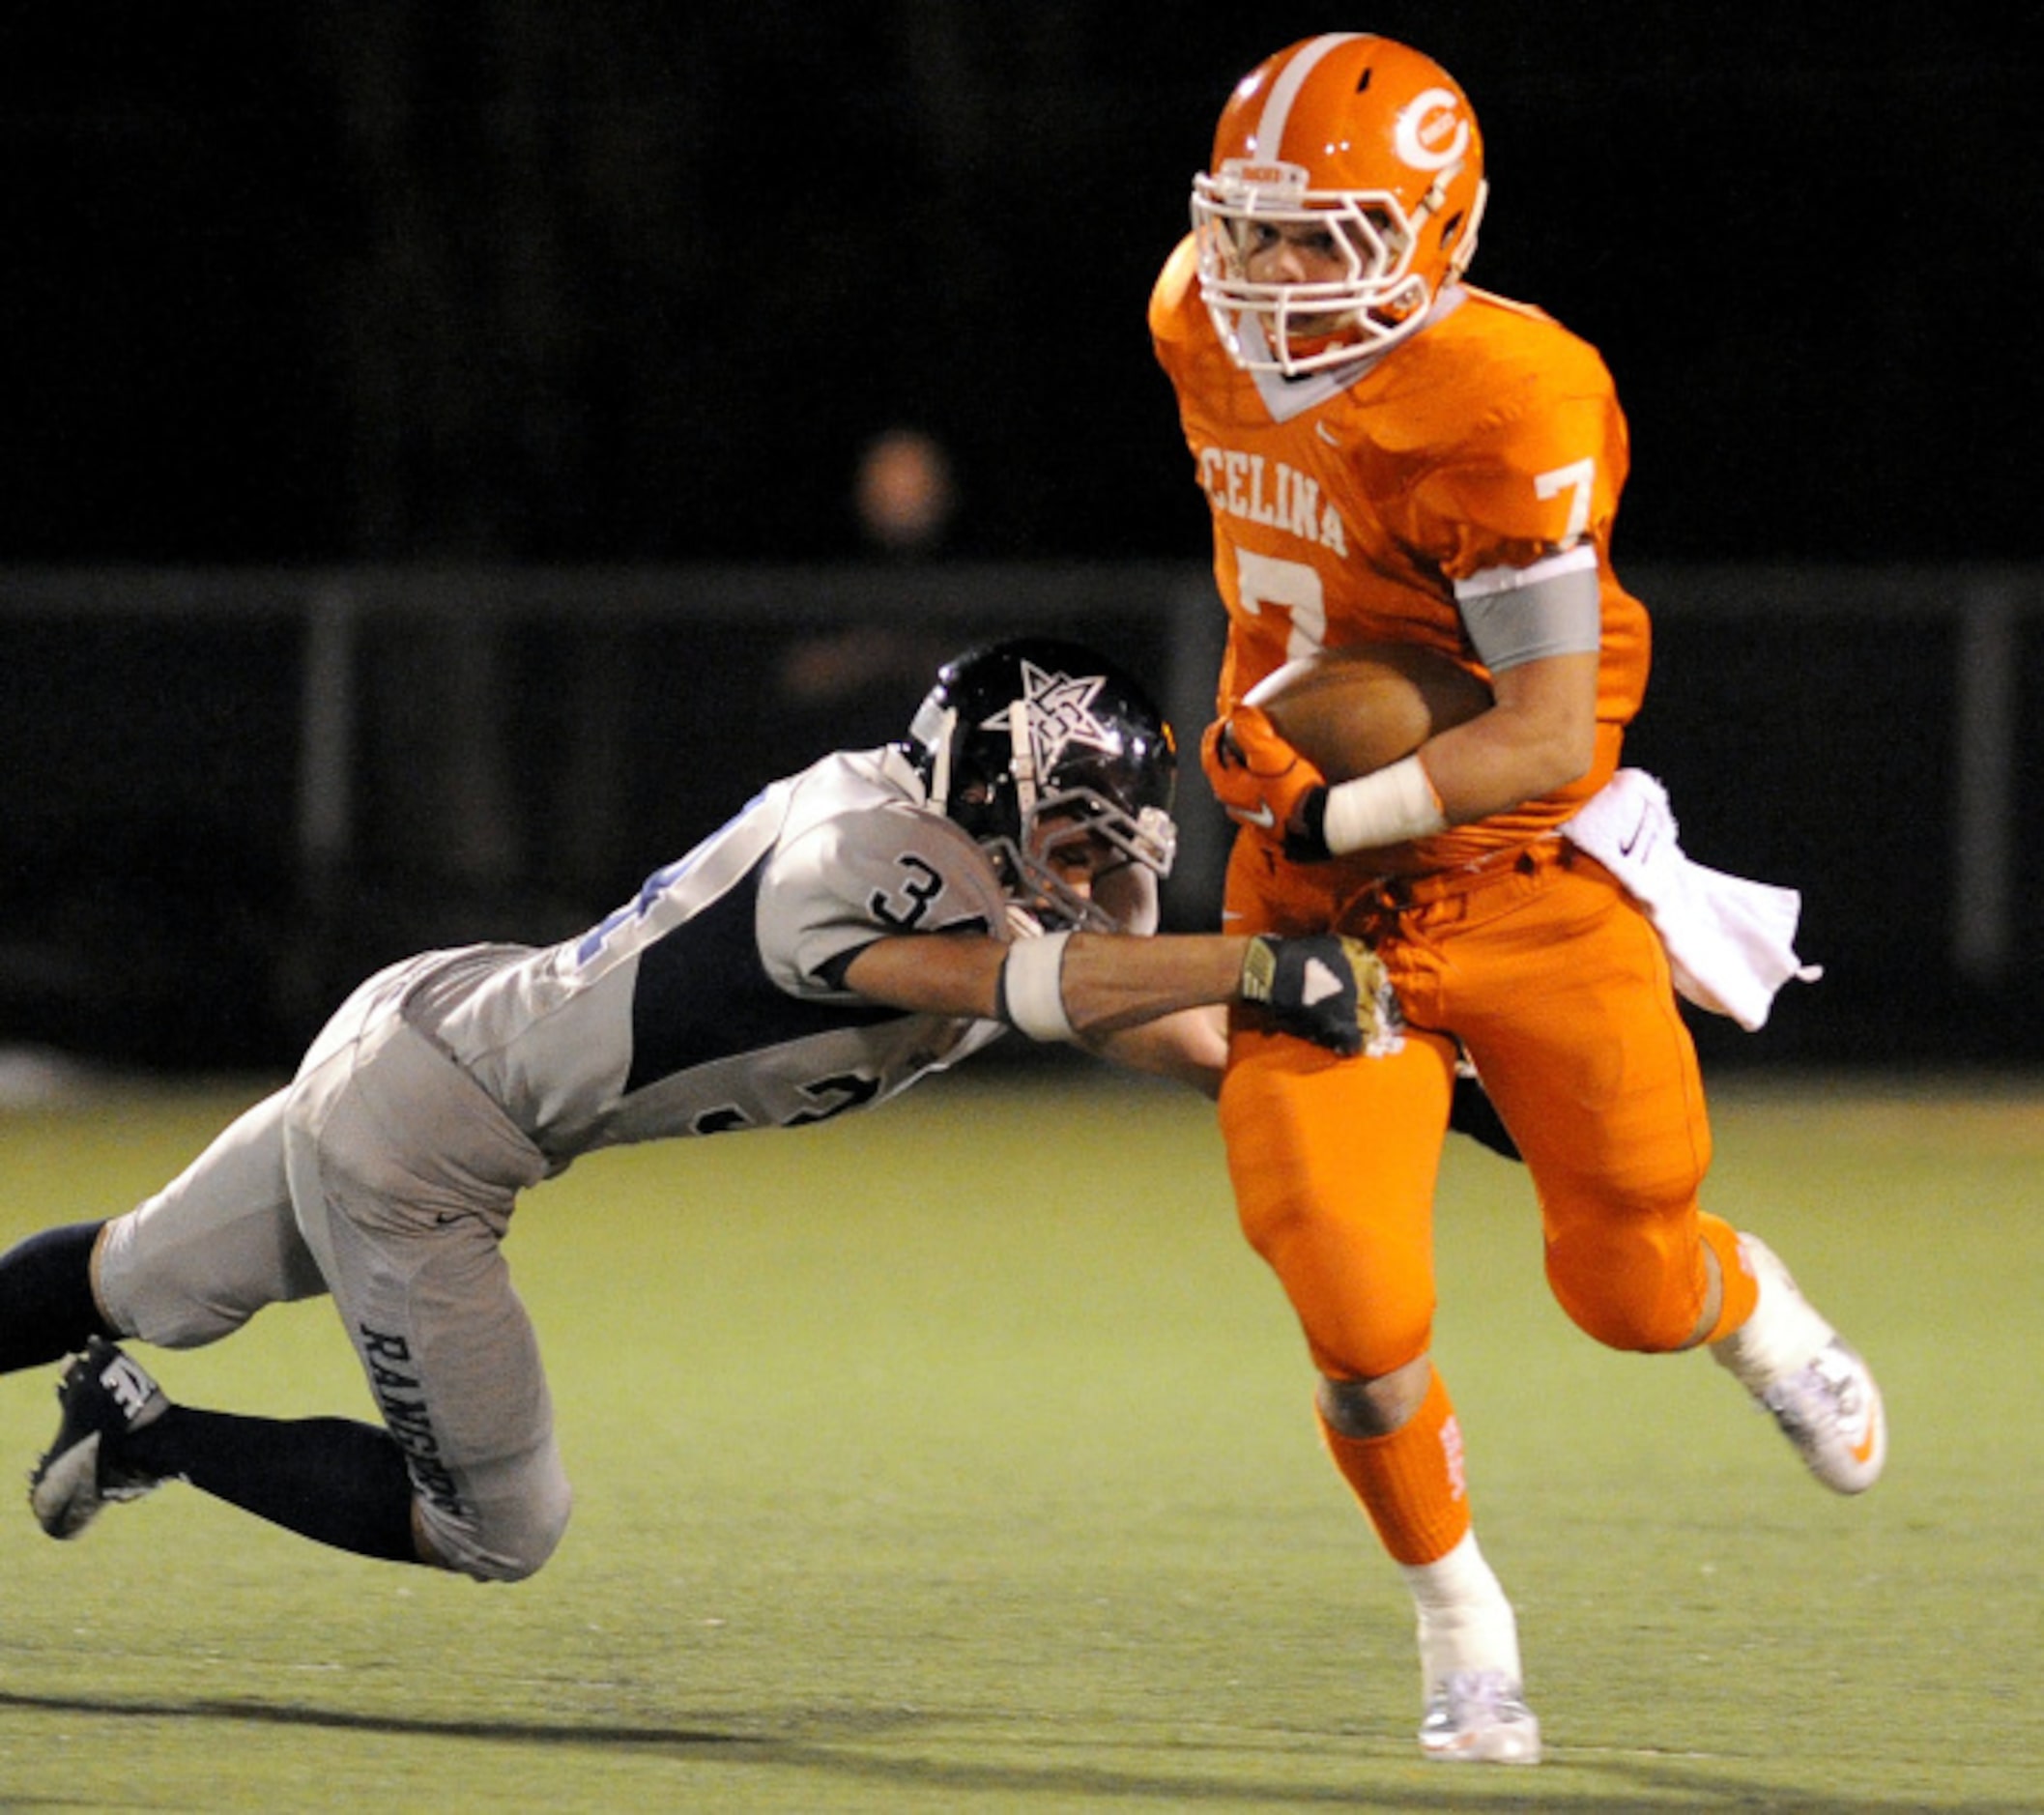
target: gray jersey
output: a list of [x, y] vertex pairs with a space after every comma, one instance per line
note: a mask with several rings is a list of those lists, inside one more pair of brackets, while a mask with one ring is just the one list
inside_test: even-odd
[[871, 1003], [841, 987], [844, 965], [877, 936], [967, 931], [1008, 937], [1004, 897], [989, 856], [952, 821], [928, 810], [916, 769], [897, 748], [837, 754], [767, 788], [718, 832], [648, 879], [636, 898], [585, 934], [551, 947], [484, 946], [442, 955], [413, 993], [405, 1014], [447, 1048], [558, 1169], [578, 1154], [610, 1144], [750, 1128], [798, 1126], [883, 1100], [996, 1038], [998, 1023], [900, 1011]]
[[657, 1138], [811, 1123], [884, 1099], [998, 1037], [997, 1023], [886, 1009], [843, 989], [845, 965], [876, 937], [907, 933], [1010, 933], [993, 862], [958, 825], [929, 809], [914, 766], [896, 749], [836, 755], [770, 787], [692, 852], [651, 877], [633, 901], [580, 936], [550, 947], [488, 945], [422, 955], [369, 977], [326, 1023], [290, 1085], [245, 1113], [168, 1187], [107, 1227], [96, 1281], [117, 1329], [175, 1347], [216, 1340], [265, 1305], [328, 1290], [413, 1477], [419, 1528], [449, 1565], [489, 1580], [530, 1574], [558, 1542], [571, 1502], [538, 1346], [500, 1247], [519, 1193], [593, 1147]]

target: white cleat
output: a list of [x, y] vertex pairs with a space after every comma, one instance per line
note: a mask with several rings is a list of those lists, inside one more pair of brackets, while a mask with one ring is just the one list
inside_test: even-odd
[[1772, 1383], [1757, 1396], [1819, 1480], [1839, 1493], [1856, 1494], [1871, 1486], [1882, 1473], [1886, 1449], [1885, 1414], [1880, 1392], [1864, 1360], [1835, 1336], [1804, 1368]]
[[1713, 1357], [1735, 1374], [1774, 1420], [1819, 1481], [1840, 1493], [1857, 1494], [1871, 1486], [1881, 1474], [1887, 1449], [1883, 1397], [1866, 1363], [1805, 1300], [1783, 1263], [1761, 1240], [1742, 1232], [1741, 1248], [1760, 1285], [1760, 1299], [1747, 1325], [1713, 1346]]
[[1465, 1671], [1452, 1673], [1433, 1688], [1418, 1734], [1422, 1752], [1430, 1761], [1532, 1765], [1540, 1761], [1540, 1723], [1526, 1703], [1519, 1684], [1499, 1671]]

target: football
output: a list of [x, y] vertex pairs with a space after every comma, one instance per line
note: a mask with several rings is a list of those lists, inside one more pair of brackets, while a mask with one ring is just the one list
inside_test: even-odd
[[1489, 687], [1479, 677], [1444, 656], [1419, 646], [1399, 643], [1364, 643], [1329, 649], [1287, 663], [1255, 685], [1245, 698], [1265, 711], [1280, 734], [1335, 783], [1369, 773], [1409, 754], [1430, 735], [1471, 719], [1494, 704]]

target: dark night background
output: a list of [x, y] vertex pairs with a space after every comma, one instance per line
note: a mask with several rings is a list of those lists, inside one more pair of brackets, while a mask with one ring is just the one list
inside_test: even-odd
[[[1898, 5], [1396, 4], [1351, 12], [1002, 0], [679, 6], [648, 1], [98, 5], [0, 13], [0, 146], [6, 160], [0, 570], [260, 569], [446, 562], [575, 567], [870, 560], [849, 496], [856, 450], [888, 423], [920, 424], [951, 450], [961, 504], [940, 555], [959, 562], [1202, 562], [1207, 523], [1144, 332], [1144, 302], [1230, 86], [1265, 53], [1318, 29], [1378, 29], [1434, 53], [1469, 90], [1485, 131], [1493, 194], [1473, 279], [1546, 307], [1603, 350], [1631, 418], [1635, 467], [1617, 544], [1621, 565], [1745, 562], [1862, 569], [2038, 561], [2039, 66], [2013, 22]], [[105, 893], [72, 881], [77, 840], [127, 837], [63, 797], [93, 721], [213, 668], [290, 673], [289, 630], [11, 622], [0, 611], [0, 698], [37, 798], [0, 809], [0, 896], [16, 924]], [[1910, 623], [1857, 619], [1846, 638], [1891, 642], [1843, 691], [1910, 707]], [[1812, 624], [1786, 650], [1798, 674], [1866, 656]], [[179, 763], [177, 711], [137, 773]]]
[[1486, 129], [1494, 191], [1476, 279], [1547, 307], [1605, 350], [1633, 420], [1638, 459], [1623, 551], [1636, 558], [2030, 556], [2039, 547], [2029, 460], [2040, 398], [2037, 71], [2005, 34], [1920, 6], [1448, 5], [1321, 11], [961, 0], [681, 8], [650, 0], [99, 6], [14, 6], [0, 31], [11, 272], [1, 559], [213, 562], [474, 557], [558, 561], [837, 556], [856, 546], [844, 483], [858, 440], [886, 421], [922, 421], [953, 447], [964, 469], [960, 551], [996, 556], [1182, 557], [1203, 525], [1143, 331], [1143, 303], [1231, 83], [1264, 53], [1312, 30], [1358, 24], [1422, 44], [1464, 82]]

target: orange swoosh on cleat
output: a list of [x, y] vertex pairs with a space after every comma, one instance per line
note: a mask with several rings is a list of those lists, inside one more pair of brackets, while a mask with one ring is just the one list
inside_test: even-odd
[[1851, 1452], [1854, 1460], [1862, 1465], [1869, 1463], [1874, 1455], [1879, 1427], [1878, 1416], [1869, 1419], [1865, 1435], [1859, 1443], [1852, 1447]]

